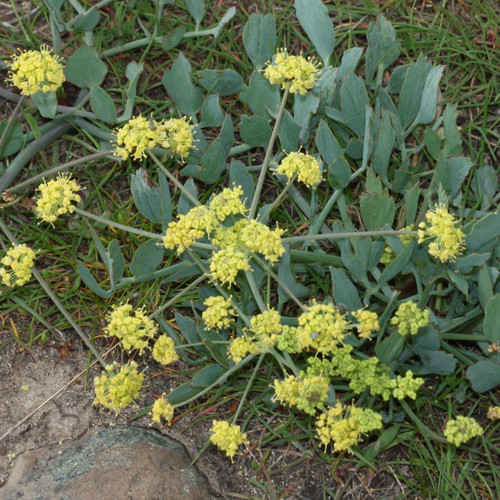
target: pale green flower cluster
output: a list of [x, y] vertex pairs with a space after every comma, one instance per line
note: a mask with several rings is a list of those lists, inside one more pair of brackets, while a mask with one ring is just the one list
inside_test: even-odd
[[399, 333], [404, 336], [410, 333], [414, 335], [418, 333], [419, 328], [427, 326], [430, 320], [430, 313], [428, 309], [422, 310], [418, 308], [417, 304], [410, 301], [406, 301], [401, 304], [390, 322], [393, 325], [397, 325]]
[[275, 396], [281, 403], [292, 407], [296, 407], [301, 410], [310, 415], [314, 415], [317, 409], [322, 409], [328, 398], [328, 393], [329, 389], [328, 382], [323, 376], [316, 375], [312, 376], [305, 376], [302, 372], [300, 379], [292, 375], [283, 380], [275, 380], [273, 385], [275, 392]]
[[295, 354], [301, 352], [302, 348], [299, 342], [297, 335], [297, 328], [287, 325], [283, 325], [281, 334], [278, 337], [278, 347], [280, 350], [285, 351], [290, 354]]
[[175, 349], [175, 344], [173, 340], [167, 335], [160, 335], [157, 339], [153, 347], [152, 354], [154, 360], [163, 365], [168, 365], [173, 363], [179, 359], [179, 355], [177, 353]]
[[138, 397], [143, 384], [144, 376], [142, 373], [138, 373], [137, 368], [137, 363], [133, 361], [121, 367], [117, 362], [106, 367], [106, 371], [99, 377], [94, 377], [95, 395], [94, 404], [99, 404], [113, 411], [118, 415], [120, 411], [129, 405], [132, 401]]
[[166, 234], [163, 238], [163, 244], [168, 249], [176, 249], [179, 255], [188, 248], [197, 240], [212, 232], [218, 224], [218, 220], [214, 211], [207, 207], [203, 206], [193, 207], [186, 215], [181, 215], [177, 221], [170, 222], [167, 229]]
[[[391, 264], [396, 259], [396, 255], [393, 249], [388, 245], [386, 245], [383, 252], [380, 262], [381, 263], [387, 266]], [[406, 235], [398, 235], [399, 239], [405, 248], [415, 237], [413, 234]], [[400, 231], [411, 231], [414, 229], [414, 225], [412, 224], [405, 227]]]
[[308, 376], [322, 375], [330, 379], [334, 377], [341, 377], [347, 380], [351, 388], [357, 395], [368, 389], [373, 396], [380, 395], [386, 402], [391, 395], [399, 399], [406, 397], [416, 398], [416, 391], [425, 381], [421, 378], [413, 378], [412, 371], [407, 371], [405, 377], [398, 376], [392, 379], [389, 374], [389, 367], [382, 363], [375, 357], [364, 359], [357, 359], [352, 356], [353, 346], [346, 345], [337, 349], [335, 353], [331, 359], [324, 358], [310, 357], [307, 361], [309, 365], [306, 372]]
[[222, 223], [229, 215], [237, 215], [239, 214], [244, 215], [246, 211], [246, 208], [241, 198], [243, 194], [243, 190], [241, 186], [235, 186], [232, 188], [226, 188], [212, 199], [209, 204], [210, 209], [215, 213], [217, 219]]
[[271, 84], [281, 84], [283, 90], [289, 82], [290, 84], [290, 92], [295, 93], [297, 92], [302, 95], [314, 86], [318, 73], [317, 63], [311, 59], [306, 59], [301, 56], [288, 55], [286, 51], [282, 50], [275, 55], [273, 62], [269, 62], [263, 72], [264, 76], [269, 80]]
[[75, 209], [73, 202], [78, 203], [81, 199], [77, 192], [80, 191], [80, 186], [66, 174], [58, 175], [56, 180], [51, 180], [47, 183], [45, 182], [36, 189], [41, 195], [37, 198], [35, 210], [38, 218], [46, 222], [53, 224], [58, 217], [66, 213], [73, 213]]
[[24, 51], [19, 54], [14, 54], [12, 57], [13, 61], [10, 67], [9, 77], [14, 85], [20, 89], [22, 95], [31, 96], [39, 92], [47, 93], [55, 91], [64, 84], [65, 78], [63, 68], [60, 58], [56, 55], [46, 46], [41, 46], [40, 51]]
[[483, 435], [484, 430], [473, 417], [457, 416], [457, 418], [448, 420], [446, 427], [443, 433], [449, 443], [453, 444], [457, 447], [473, 438], [474, 437]]
[[313, 349], [320, 353], [326, 354], [334, 352], [337, 347], [342, 341], [346, 333], [348, 322], [345, 317], [331, 304], [316, 304], [315, 302], [309, 307], [307, 312], [301, 314], [298, 319], [299, 326], [296, 332], [299, 345], [304, 349]]
[[7, 251], [6, 255], [0, 261], [3, 267], [0, 267], [0, 277], [3, 284], [10, 287], [15, 286], [21, 286], [28, 282], [32, 275], [32, 269], [34, 265], [35, 253], [32, 249], [25, 244], [18, 244], [20, 245], [15, 245]]
[[464, 234], [461, 229], [456, 227], [457, 221], [444, 205], [440, 204], [435, 210], [428, 211], [425, 216], [427, 222], [420, 222], [418, 232], [418, 243], [422, 243], [429, 239], [433, 239], [429, 245], [429, 254], [439, 259], [443, 263], [447, 261], [454, 261], [458, 255], [460, 255], [465, 247], [464, 240]]
[[297, 175], [298, 180], [310, 187], [312, 187], [319, 183], [322, 179], [321, 169], [317, 159], [308, 154], [299, 152], [293, 152], [284, 157], [276, 169], [276, 172], [281, 175], [284, 175], [290, 179]]
[[368, 338], [374, 332], [378, 331], [380, 327], [377, 314], [375, 312], [369, 311], [365, 309], [360, 309], [352, 313], [352, 314], [358, 323], [356, 327], [360, 338]]
[[141, 309], [138, 309], [133, 312], [133, 307], [129, 304], [124, 304], [114, 308], [109, 317], [109, 321], [105, 329], [107, 335], [116, 337], [120, 342], [123, 348], [128, 351], [135, 349], [142, 353], [148, 346], [148, 340], [154, 338], [157, 332], [157, 327], [156, 323], [147, 317]]
[[223, 451], [232, 459], [240, 445], [247, 442], [247, 434], [241, 431], [241, 427], [239, 425], [231, 424], [226, 421], [219, 421], [213, 420], [211, 431], [210, 441]]
[[126, 160], [131, 156], [135, 159], [140, 159], [145, 157], [145, 151], [152, 149], [158, 146], [162, 147], [183, 158], [188, 156], [193, 144], [193, 127], [189, 123], [187, 118], [174, 119], [158, 122], [140, 115], [131, 119], [122, 127], [115, 131], [116, 143], [115, 154]]
[[172, 421], [174, 414], [175, 407], [169, 403], [166, 398], [166, 394], [164, 392], [161, 397], [156, 400], [151, 410], [153, 423], [154, 422], [160, 423], [162, 419], [169, 423]]
[[333, 442], [334, 451], [343, 451], [347, 450], [352, 452], [351, 448], [359, 443], [363, 435], [378, 429], [382, 429], [382, 416], [370, 409], [357, 408], [353, 406], [347, 406], [337, 401], [335, 406], [319, 416], [316, 421], [316, 432], [322, 444], [326, 447]]
[[236, 365], [244, 358], [249, 354], [257, 354], [259, 351], [258, 345], [254, 343], [252, 337], [236, 337], [231, 340], [228, 350], [228, 356]]
[[202, 314], [202, 318], [206, 325], [206, 329], [216, 329], [225, 328], [229, 326], [231, 322], [231, 316], [235, 316], [236, 314], [235, 310], [231, 307], [231, 299], [225, 299], [221, 296], [211, 296], [204, 301], [204, 305], [208, 307]]

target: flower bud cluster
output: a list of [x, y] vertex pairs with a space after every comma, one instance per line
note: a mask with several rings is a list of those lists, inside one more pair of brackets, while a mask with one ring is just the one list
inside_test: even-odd
[[226, 455], [232, 459], [240, 445], [247, 442], [247, 434], [241, 431], [241, 427], [239, 425], [231, 424], [226, 421], [221, 421], [213, 420], [211, 431], [210, 441], [214, 444], [221, 450], [226, 452]]
[[202, 314], [202, 318], [206, 325], [205, 330], [225, 328], [229, 326], [231, 322], [231, 316], [235, 316], [236, 314], [235, 310], [231, 307], [231, 299], [225, 299], [221, 296], [211, 296], [204, 301], [204, 305], [208, 307]]
[[174, 414], [175, 407], [169, 403], [164, 392], [161, 397], [156, 400], [152, 408], [152, 418], [153, 422], [160, 423], [162, 419], [169, 423], [172, 421]]
[[317, 375], [311, 376], [306, 376], [303, 372], [300, 379], [292, 375], [282, 381], [278, 380], [274, 381], [275, 396], [281, 403], [292, 407], [296, 407], [308, 414], [314, 415], [318, 409], [324, 408], [324, 404], [328, 399], [328, 394], [329, 388], [327, 380], [322, 376]]
[[35, 252], [25, 244], [18, 244], [20, 245], [15, 245], [7, 251], [6, 255], [0, 261], [3, 267], [0, 267], [0, 277], [4, 285], [9, 287], [16, 286], [21, 286], [30, 280], [32, 273], [31, 269], [34, 267]]
[[483, 435], [484, 430], [473, 417], [457, 416], [457, 418], [448, 420], [446, 427], [443, 433], [449, 443], [453, 444], [457, 447], [473, 438], [474, 437]]
[[428, 309], [422, 310], [418, 308], [417, 304], [410, 301], [402, 302], [390, 322], [390, 324], [398, 326], [398, 332], [403, 336], [409, 334], [414, 335], [418, 333], [419, 328], [427, 326], [430, 320], [430, 313]]
[[287, 176], [290, 179], [297, 175], [298, 180], [310, 187], [317, 185], [322, 179], [321, 169], [317, 160], [311, 155], [299, 152], [293, 152], [284, 157], [276, 169], [278, 174]]
[[172, 338], [165, 334], [159, 336], [156, 341], [153, 347], [152, 354], [153, 359], [159, 363], [166, 366], [173, 363], [179, 359], [179, 355], [177, 353], [175, 349], [175, 344]]

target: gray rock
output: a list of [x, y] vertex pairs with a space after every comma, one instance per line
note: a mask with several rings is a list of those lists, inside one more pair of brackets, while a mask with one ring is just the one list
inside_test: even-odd
[[191, 459], [182, 444], [153, 430], [126, 426], [114, 426], [97, 431], [92, 429], [77, 440], [49, 446], [28, 452], [18, 457], [7, 482], [0, 490], [0, 498], [7, 500], [29, 499], [40, 500], [209, 500], [222, 498], [214, 492], [206, 479], [195, 466], [190, 465]]

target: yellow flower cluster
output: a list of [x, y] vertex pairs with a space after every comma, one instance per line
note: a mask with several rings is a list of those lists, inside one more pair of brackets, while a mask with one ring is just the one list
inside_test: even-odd
[[282, 329], [281, 320], [281, 316], [277, 310], [273, 309], [270, 309], [260, 314], [251, 317], [250, 322], [252, 331], [259, 336], [274, 335], [281, 333]]
[[341, 343], [344, 337], [348, 323], [344, 316], [339, 312], [335, 308], [332, 304], [316, 304], [315, 302], [308, 308], [308, 312], [303, 313], [298, 317], [299, 326], [297, 329], [297, 338], [302, 349], [312, 348], [320, 353], [326, 354], [334, 352], [338, 344]]
[[305, 376], [299, 379], [292, 375], [284, 380], [275, 380], [273, 384], [276, 398], [280, 401], [281, 404], [285, 404], [291, 407], [294, 406], [312, 416], [318, 408], [322, 408], [327, 400], [329, 388], [327, 380], [322, 376], [317, 375], [311, 376]]
[[4, 285], [11, 287], [12, 286], [21, 286], [28, 282], [32, 275], [31, 270], [34, 265], [35, 253], [32, 249], [25, 244], [18, 244], [20, 245], [15, 245], [7, 251], [6, 255], [0, 261], [3, 267], [0, 267], [0, 277]]
[[416, 399], [417, 395], [416, 391], [423, 385], [425, 379], [419, 378], [421, 377], [414, 378], [412, 371], [408, 370], [404, 377], [398, 375], [396, 379], [396, 386], [393, 390], [392, 395], [397, 399], [404, 399], [408, 397], [414, 400]]
[[408, 301], [401, 304], [390, 322], [393, 325], [397, 325], [399, 333], [404, 336], [410, 333], [414, 335], [418, 333], [419, 328], [427, 326], [430, 320], [430, 313], [428, 309], [420, 310], [414, 302]]
[[167, 131], [169, 147], [168, 148], [174, 155], [178, 155], [183, 159], [189, 155], [189, 153], [193, 146], [193, 126], [189, 124], [189, 119], [185, 117], [177, 119], [170, 119], [164, 122], [161, 126]]
[[302, 348], [297, 337], [297, 328], [287, 325], [283, 325], [281, 334], [278, 337], [278, 348], [283, 351], [285, 351], [290, 354], [298, 353], [302, 351]]
[[99, 404], [113, 411], [118, 415], [120, 411], [129, 405], [132, 401], [138, 397], [143, 384], [144, 376], [142, 373], [138, 373], [137, 368], [137, 363], [132, 361], [122, 367], [116, 362], [106, 367], [106, 371], [99, 377], [94, 377], [95, 395], [94, 404]]
[[373, 312], [364, 309], [360, 309], [352, 313], [352, 314], [357, 321], [358, 322], [357, 326], [358, 334], [360, 338], [367, 338], [374, 332], [378, 331], [380, 327], [377, 314]]
[[142, 353], [144, 349], [148, 347], [148, 343], [149, 339], [154, 338], [157, 332], [157, 327], [156, 323], [147, 317], [140, 308], [131, 314], [133, 309], [132, 305], [128, 304], [124, 304], [114, 308], [109, 317], [109, 322], [105, 329], [106, 335], [117, 337], [124, 349], [128, 351], [132, 349], [137, 349]]
[[236, 337], [231, 340], [228, 350], [228, 356], [236, 365], [244, 358], [249, 354], [257, 354], [259, 351], [258, 345], [254, 343], [252, 338], [248, 337]]
[[222, 284], [234, 284], [237, 275], [239, 271], [246, 271], [250, 269], [249, 261], [243, 252], [230, 246], [225, 248], [220, 249], [212, 254], [212, 258], [210, 264], [210, 275], [214, 280], [218, 280]]
[[157, 146], [160, 146], [182, 157], [187, 157], [192, 146], [193, 140], [193, 128], [188, 122], [186, 118], [174, 119], [158, 122], [152, 119], [148, 119], [140, 115], [131, 119], [122, 127], [115, 131], [117, 147], [115, 149], [115, 153], [125, 160], [131, 156], [135, 159], [140, 159], [145, 157], [145, 151], [149, 150]]
[[51, 180], [47, 183], [45, 182], [36, 189], [40, 194], [37, 200], [35, 209], [37, 216], [44, 221], [53, 224], [58, 217], [66, 213], [73, 213], [75, 209], [73, 202], [78, 203], [81, 199], [77, 192], [80, 191], [80, 187], [75, 181], [71, 179], [69, 175], [61, 174], [55, 180]]
[[308, 187], [312, 187], [319, 183], [322, 179], [321, 169], [317, 159], [308, 154], [299, 152], [293, 152], [284, 157], [276, 169], [276, 172], [281, 175], [284, 175], [290, 179], [296, 175], [297, 175], [299, 181], [305, 183]]
[[264, 76], [269, 80], [271, 84], [281, 84], [283, 90], [289, 82], [290, 84], [290, 93], [298, 93], [302, 95], [314, 86], [318, 73], [317, 63], [312, 59], [306, 59], [301, 56], [288, 55], [286, 51], [282, 50], [277, 53], [274, 58], [274, 62], [269, 62], [263, 72]]
[[457, 419], [451, 419], [447, 422], [446, 427], [443, 433], [449, 443], [453, 444], [457, 447], [473, 438], [474, 437], [483, 435], [484, 430], [473, 417], [457, 416]]
[[31, 96], [39, 92], [44, 92], [44, 93], [56, 91], [62, 85], [65, 80], [61, 59], [56, 55], [46, 46], [41, 46], [40, 51], [24, 51], [19, 54], [12, 55], [13, 62], [10, 66], [10, 71], [9, 76], [13, 84], [20, 89], [22, 95]]
[[243, 190], [241, 186], [236, 186], [232, 188], [226, 188], [211, 200], [209, 206], [211, 210], [215, 212], [217, 219], [222, 223], [229, 215], [245, 214], [246, 208], [241, 198], [243, 194]]
[[235, 454], [239, 446], [247, 442], [247, 433], [241, 432], [241, 428], [239, 425], [231, 424], [226, 421], [221, 421], [213, 420], [211, 431], [210, 441], [214, 444], [221, 450], [226, 452], [226, 455], [232, 458]]
[[500, 406], [495, 406], [497, 407], [490, 407], [488, 410], [487, 414], [487, 418], [491, 420], [500, 420]]
[[259, 252], [271, 263], [277, 262], [281, 256], [285, 251], [281, 241], [281, 237], [284, 231], [278, 228], [272, 230], [267, 226], [253, 219], [251, 220], [245, 220], [246, 224], [242, 228], [240, 236], [240, 241], [253, 252]]
[[166, 398], [166, 394], [164, 392], [161, 397], [156, 400], [152, 408], [152, 418], [153, 422], [159, 423], [162, 419], [169, 423], [172, 421], [174, 414], [175, 407], [169, 403]]
[[209, 208], [204, 206], [193, 207], [186, 215], [181, 215], [177, 221], [170, 222], [167, 229], [166, 234], [163, 238], [163, 244], [168, 249], [176, 249], [179, 255], [187, 249], [197, 240], [212, 232], [217, 225], [218, 221], [215, 212]]
[[425, 216], [427, 222], [420, 222], [418, 232], [418, 243], [422, 243], [428, 239], [434, 239], [429, 245], [429, 254], [439, 259], [443, 263], [447, 261], [454, 261], [458, 255], [460, 255], [465, 247], [464, 240], [464, 234], [461, 229], [456, 227], [457, 222], [452, 214], [450, 214], [445, 206], [441, 204], [434, 210], [428, 211]]
[[316, 432], [321, 442], [325, 447], [332, 443], [335, 451], [348, 451], [360, 441], [363, 434], [382, 428], [382, 416], [370, 409], [357, 408], [353, 406], [348, 407], [337, 401], [335, 407], [331, 408], [326, 412], [321, 414], [316, 421]]
[[[379, 262], [387, 266], [391, 264], [396, 258], [396, 255], [393, 249], [388, 245], [386, 245], [383, 252]], [[413, 234], [405, 235], [399, 234], [399, 239], [405, 248], [411, 242], [415, 236]], [[411, 231], [415, 228], [412, 223], [411, 225], [405, 227], [400, 231]]]
[[202, 318], [206, 325], [206, 330], [211, 329], [218, 329], [228, 327], [231, 322], [230, 316], [235, 316], [236, 314], [235, 310], [231, 307], [231, 299], [225, 299], [221, 296], [211, 296], [204, 301], [204, 305], [208, 307], [202, 314]]
[[175, 349], [175, 343], [169, 336], [165, 335], [160, 335], [157, 339], [153, 347], [152, 355], [154, 360], [163, 365], [168, 365], [178, 360], [179, 356]]

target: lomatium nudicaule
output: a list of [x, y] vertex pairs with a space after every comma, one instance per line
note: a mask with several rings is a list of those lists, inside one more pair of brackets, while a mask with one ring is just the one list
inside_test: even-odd
[[[315, 434], [325, 447], [330, 446], [336, 451], [351, 451], [366, 434], [382, 428], [382, 415], [372, 410], [330, 401], [336, 377], [346, 381], [354, 394], [368, 393], [372, 397], [403, 399], [415, 399], [424, 380], [408, 370], [402, 375], [395, 374], [375, 356], [360, 359], [347, 337], [357, 333], [356, 343], [368, 343], [381, 328], [378, 315], [370, 309], [370, 303], [355, 311], [344, 312], [329, 301], [319, 302], [312, 299], [290, 323], [269, 302], [261, 306], [261, 312], [247, 315], [243, 328], [239, 322], [240, 306], [229, 292], [238, 292], [239, 277], [252, 273], [252, 259], [271, 268], [280, 261], [285, 252], [283, 241], [284, 230], [258, 218], [247, 207], [242, 185], [234, 184], [181, 214], [169, 223], [162, 238], [163, 246], [181, 256], [185, 253], [194, 258], [198, 249], [205, 251], [206, 276], [219, 294], [204, 299], [201, 317], [207, 330], [216, 330], [220, 335], [229, 360], [237, 366], [247, 355], [261, 355], [281, 351], [287, 359], [298, 354], [304, 361], [303, 368], [272, 382], [275, 401], [315, 417]], [[194, 147], [194, 127], [186, 117], [158, 121], [138, 115], [115, 131], [115, 154], [123, 160], [141, 160], [155, 148], [162, 148], [183, 161]], [[151, 352], [153, 359], [165, 366], [178, 361], [180, 348], [168, 334], [157, 335], [159, 326], [140, 308], [126, 304], [114, 306], [104, 333], [117, 339], [124, 351]], [[464, 248], [464, 235], [453, 216], [441, 203], [433, 210], [428, 211], [416, 234], [410, 226], [406, 228], [411, 234], [399, 236], [405, 246], [417, 235], [419, 244], [428, 243], [429, 254], [443, 262], [454, 261]], [[14, 56], [10, 78], [26, 95], [56, 90], [65, 80], [60, 60], [43, 47], [39, 52], [30, 51]], [[138, 398], [144, 379], [135, 360], [121, 366], [117, 363], [108, 366], [100, 377], [95, 378], [95, 402], [117, 413]], [[303, 95], [314, 87], [319, 74], [318, 64], [313, 60], [287, 54], [285, 50], [277, 53], [263, 71], [264, 77], [288, 92]], [[35, 209], [39, 218], [52, 224], [61, 214], [73, 212], [80, 199], [78, 184], [65, 174], [41, 185]], [[290, 152], [275, 166], [275, 173], [302, 183], [301, 189], [317, 187], [323, 180], [321, 163], [309, 153]], [[401, 335], [415, 335], [430, 322], [430, 311], [409, 300], [402, 303], [387, 324]], [[2, 259], [1, 278], [5, 285], [22, 285], [29, 278], [35, 252], [22, 245]], [[232, 459], [241, 445], [247, 443], [247, 435], [239, 426], [229, 422], [213, 420], [210, 440]], [[445, 433], [446, 438], [457, 446], [483, 431], [472, 419], [461, 417], [449, 421]], [[165, 393], [153, 405], [151, 414], [153, 422], [172, 421], [175, 409]], [[381, 261], [388, 266], [397, 256], [388, 246]]]

